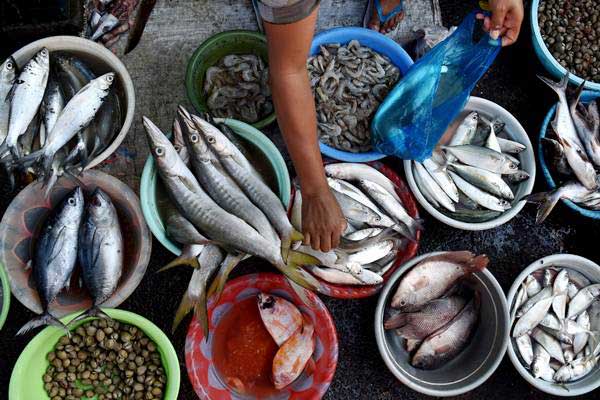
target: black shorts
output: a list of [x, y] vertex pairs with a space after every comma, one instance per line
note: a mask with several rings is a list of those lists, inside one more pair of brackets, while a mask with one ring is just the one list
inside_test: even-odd
[[307, 17], [319, 4], [319, 0], [258, 0], [258, 8], [262, 19], [267, 22], [275, 24], [287, 24], [299, 21]]

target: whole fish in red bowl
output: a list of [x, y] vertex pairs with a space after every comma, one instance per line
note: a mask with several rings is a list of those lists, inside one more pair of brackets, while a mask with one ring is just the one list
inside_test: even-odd
[[186, 337], [185, 354], [188, 375], [199, 399], [276, 398], [284, 398], [298, 400], [321, 398], [328, 388], [333, 378], [337, 364], [338, 346], [336, 329], [330, 314], [323, 302], [313, 293], [301, 288], [292, 288], [283, 275], [271, 273], [246, 274], [227, 283], [220, 297], [212, 296], [208, 303], [208, 314], [209, 336], [205, 336], [201, 320], [193, 318]]

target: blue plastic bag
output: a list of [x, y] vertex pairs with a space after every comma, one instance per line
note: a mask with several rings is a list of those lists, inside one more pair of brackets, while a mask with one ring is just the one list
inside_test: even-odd
[[493, 62], [501, 47], [501, 39], [493, 40], [485, 31], [478, 42], [473, 42], [473, 36], [476, 25], [476, 12], [467, 16], [453, 34], [439, 44], [413, 65], [407, 73], [389, 94], [380, 106], [371, 124], [372, 142], [375, 149], [384, 154], [396, 156], [402, 159], [411, 159], [422, 161], [430, 156], [434, 148], [450, 124], [462, 110], [471, 92], [478, 81]]

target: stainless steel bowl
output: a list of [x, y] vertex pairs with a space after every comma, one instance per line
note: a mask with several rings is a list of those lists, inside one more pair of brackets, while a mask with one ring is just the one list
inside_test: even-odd
[[407, 353], [402, 345], [402, 339], [391, 330], [385, 330], [383, 326], [385, 312], [402, 276], [411, 268], [426, 258], [444, 253], [435, 252], [419, 256], [406, 263], [395, 272], [382, 290], [375, 313], [375, 334], [379, 350], [385, 363], [392, 373], [403, 383], [412, 389], [427, 395], [441, 397], [456, 396], [474, 389], [485, 382], [497, 368], [507, 350], [509, 326], [509, 314], [504, 292], [490, 271], [486, 269], [473, 275], [475, 286], [481, 294], [480, 318], [471, 343], [455, 358], [442, 367], [434, 370], [422, 370], [412, 367], [409, 362]]
[[[599, 387], [600, 387], [600, 365], [595, 366], [595, 370], [580, 380], [570, 383], [558, 385], [538, 379], [534, 378], [530, 371], [525, 368], [516, 354], [514, 340], [509, 340], [508, 350], [509, 358], [521, 376], [536, 388], [551, 395], [564, 396], [574, 396], [583, 395]], [[539, 259], [527, 267], [515, 280], [508, 294], [508, 303], [512, 309], [516, 294], [521, 284], [526, 278], [530, 274], [539, 269], [543, 269], [554, 266], [559, 267], [566, 267], [581, 273], [594, 283], [600, 282], [600, 266], [590, 260], [580, 256], [568, 254], [555, 254]]]

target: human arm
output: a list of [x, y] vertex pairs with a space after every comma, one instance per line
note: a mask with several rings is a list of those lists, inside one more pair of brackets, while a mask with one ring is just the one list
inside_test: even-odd
[[489, 0], [489, 7], [492, 13], [490, 18], [481, 14], [477, 15], [479, 19], [484, 19], [484, 29], [489, 32], [494, 39], [502, 37], [502, 46], [507, 46], [513, 44], [518, 38], [524, 16], [524, 11], [523, 0]]

